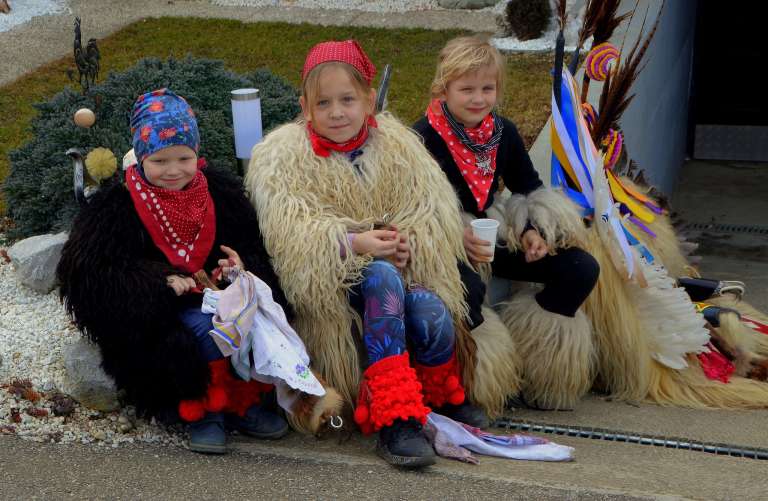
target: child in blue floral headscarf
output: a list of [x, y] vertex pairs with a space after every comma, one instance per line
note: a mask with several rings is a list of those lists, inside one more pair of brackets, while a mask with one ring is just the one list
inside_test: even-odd
[[253, 381], [245, 382], [233, 376], [229, 364], [210, 337], [212, 315], [200, 312], [202, 293], [193, 275], [210, 274], [236, 266], [250, 271], [270, 285], [276, 299], [284, 308], [288, 307], [263, 245], [255, 211], [244, 194], [240, 180], [226, 170], [208, 166], [199, 158], [200, 140], [195, 114], [185, 99], [165, 88], [141, 95], [134, 105], [130, 122], [136, 163], [127, 168], [124, 183], [113, 182], [100, 190], [76, 218], [58, 269], [62, 296], [78, 327], [100, 346], [104, 366], [130, 403], [136, 404], [141, 412], [163, 416], [168, 409], [177, 409], [180, 417], [190, 423], [190, 448], [198, 452], [225, 453], [225, 425], [255, 437], [276, 438], [288, 432], [286, 421], [259, 405], [261, 394], [272, 387]]

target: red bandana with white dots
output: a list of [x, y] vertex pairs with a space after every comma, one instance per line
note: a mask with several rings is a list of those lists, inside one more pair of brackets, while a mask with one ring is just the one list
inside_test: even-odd
[[[445, 142], [456, 164], [473, 195], [478, 205], [478, 210], [483, 211], [493, 182], [495, 172], [498, 147], [492, 149], [489, 154], [490, 160], [490, 169], [485, 172], [478, 167], [476, 155], [462, 144], [455, 136], [442, 112], [439, 100], [434, 100], [427, 109], [427, 117], [430, 125]], [[490, 140], [494, 132], [494, 119], [489, 113], [476, 128], [465, 128], [466, 133], [475, 144], [484, 144]]]
[[126, 170], [126, 184], [137, 212], [156, 246], [164, 253], [171, 265], [187, 273], [195, 273], [202, 268], [212, 248], [215, 237], [216, 224], [214, 204], [208, 188], [206, 176], [199, 169], [191, 182], [181, 191], [169, 190], [152, 185], [142, 178], [134, 165]]

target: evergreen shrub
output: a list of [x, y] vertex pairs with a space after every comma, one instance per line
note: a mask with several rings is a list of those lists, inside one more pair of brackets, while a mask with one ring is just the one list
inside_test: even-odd
[[503, 16], [499, 20], [499, 24], [505, 36], [514, 36], [522, 41], [540, 38], [548, 26], [552, 15], [552, 11], [549, 0], [510, 0], [505, 7]]
[[[64, 154], [69, 148], [76, 147], [87, 153], [97, 147], [109, 148], [121, 163], [122, 156], [131, 148], [129, 124], [132, 105], [138, 96], [151, 90], [166, 87], [186, 98], [196, 113], [201, 135], [201, 155], [207, 158], [210, 163], [236, 170], [230, 98], [230, 91], [239, 88], [254, 87], [260, 90], [264, 132], [295, 118], [299, 111], [297, 91], [286, 81], [264, 68], [243, 76], [227, 70], [221, 61], [187, 57], [183, 59], [144, 59], [124, 72], [111, 74], [101, 83], [94, 86], [86, 97], [72, 88], [66, 88], [47, 102], [36, 104], [38, 115], [31, 122], [33, 139], [17, 150], [10, 152], [11, 170], [3, 186], [8, 215], [13, 223], [6, 236], [14, 240], [38, 234], [66, 230], [78, 209], [73, 194], [73, 162]], [[96, 124], [88, 129], [77, 127], [73, 121], [73, 115], [79, 108], [91, 108], [96, 114]]]

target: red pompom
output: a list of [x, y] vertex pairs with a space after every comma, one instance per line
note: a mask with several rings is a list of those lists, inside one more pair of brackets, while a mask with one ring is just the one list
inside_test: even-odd
[[219, 412], [223, 410], [228, 401], [227, 394], [224, 388], [216, 386], [210, 386], [209, 385], [205, 402], [205, 409], [211, 412]]
[[210, 384], [214, 386], [224, 386], [233, 379], [230, 370], [229, 358], [221, 359], [209, 362], [210, 378]]
[[179, 402], [178, 409], [179, 415], [182, 420], [189, 422], [197, 421], [203, 418], [205, 414], [205, 409], [201, 400], [184, 400]]
[[461, 382], [459, 372], [459, 366], [454, 354], [449, 361], [439, 366], [425, 366], [420, 364], [416, 364], [416, 371], [421, 382], [425, 403], [436, 408], [449, 403], [456, 405], [463, 403], [466, 397]]
[[463, 389], [459, 389], [450, 394], [448, 398], [448, 402], [454, 405], [458, 405], [463, 403], [465, 399], [465, 393]]
[[406, 420], [412, 417], [425, 424], [429, 409], [424, 406], [415, 372], [410, 366], [407, 354], [388, 357], [370, 366], [364, 373], [364, 377], [358, 396], [358, 401], [354, 416], [355, 421], [360, 427], [363, 434], [369, 434], [385, 426], [391, 426], [396, 419]]
[[454, 392], [455, 390], [460, 388], [460, 383], [458, 377], [455, 375], [450, 375], [445, 379], [444, 388], [447, 392]]
[[369, 418], [369, 410], [367, 406], [363, 405], [359, 405], [355, 410], [354, 415], [354, 419], [357, 424], [361, 425], [368, 422]]

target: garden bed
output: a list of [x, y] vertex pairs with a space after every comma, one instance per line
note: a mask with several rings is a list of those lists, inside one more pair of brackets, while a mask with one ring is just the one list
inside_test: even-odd
[[[111, 71], [121, 71], [131, 66], [142, 57], [196, 56], [223, 60], [227, 68], [243, 73], [265, 66], [297, 87], [305, 54], [312, 45], [322, 40], [355, 38], [361, 43], [380, 69], [388, 62], [394, 67], [389, 96], [390, 110], [407, 123], [415, 121], [422, 113], [428, 101], [428, 90], [433, 74], [437, 53], [447, 40], [465, 33], [458, 30], [436, 31], [420, 29], [389, 29], [354, 27], [334, 27], [280, 23], [246, 23], [220, 19], [152, 18], [135, 23], [99, 42], [102, 56], [102, 77]], [[66, 57], [48, 64], [8, 85], [0, 88], [0, 181], [4, 180], [9, 169], [8, 153], [29, 139], [28, 124], [35, 114], [34, 103], [46, 100], [67, 86], [76, 86], [66, 74], [74, 69], [72, 58]], [[516, 121], [526, 143], [530, 146], [549, 115], [549, 70], [552, 58], [550, 54], [515, 54], [507, 56], [508, 64], [506, 96], [501, 112]], [[0, 199], [0, 212], [4, 205]], [[177, 29], [183, 23], [184, 30]]]

